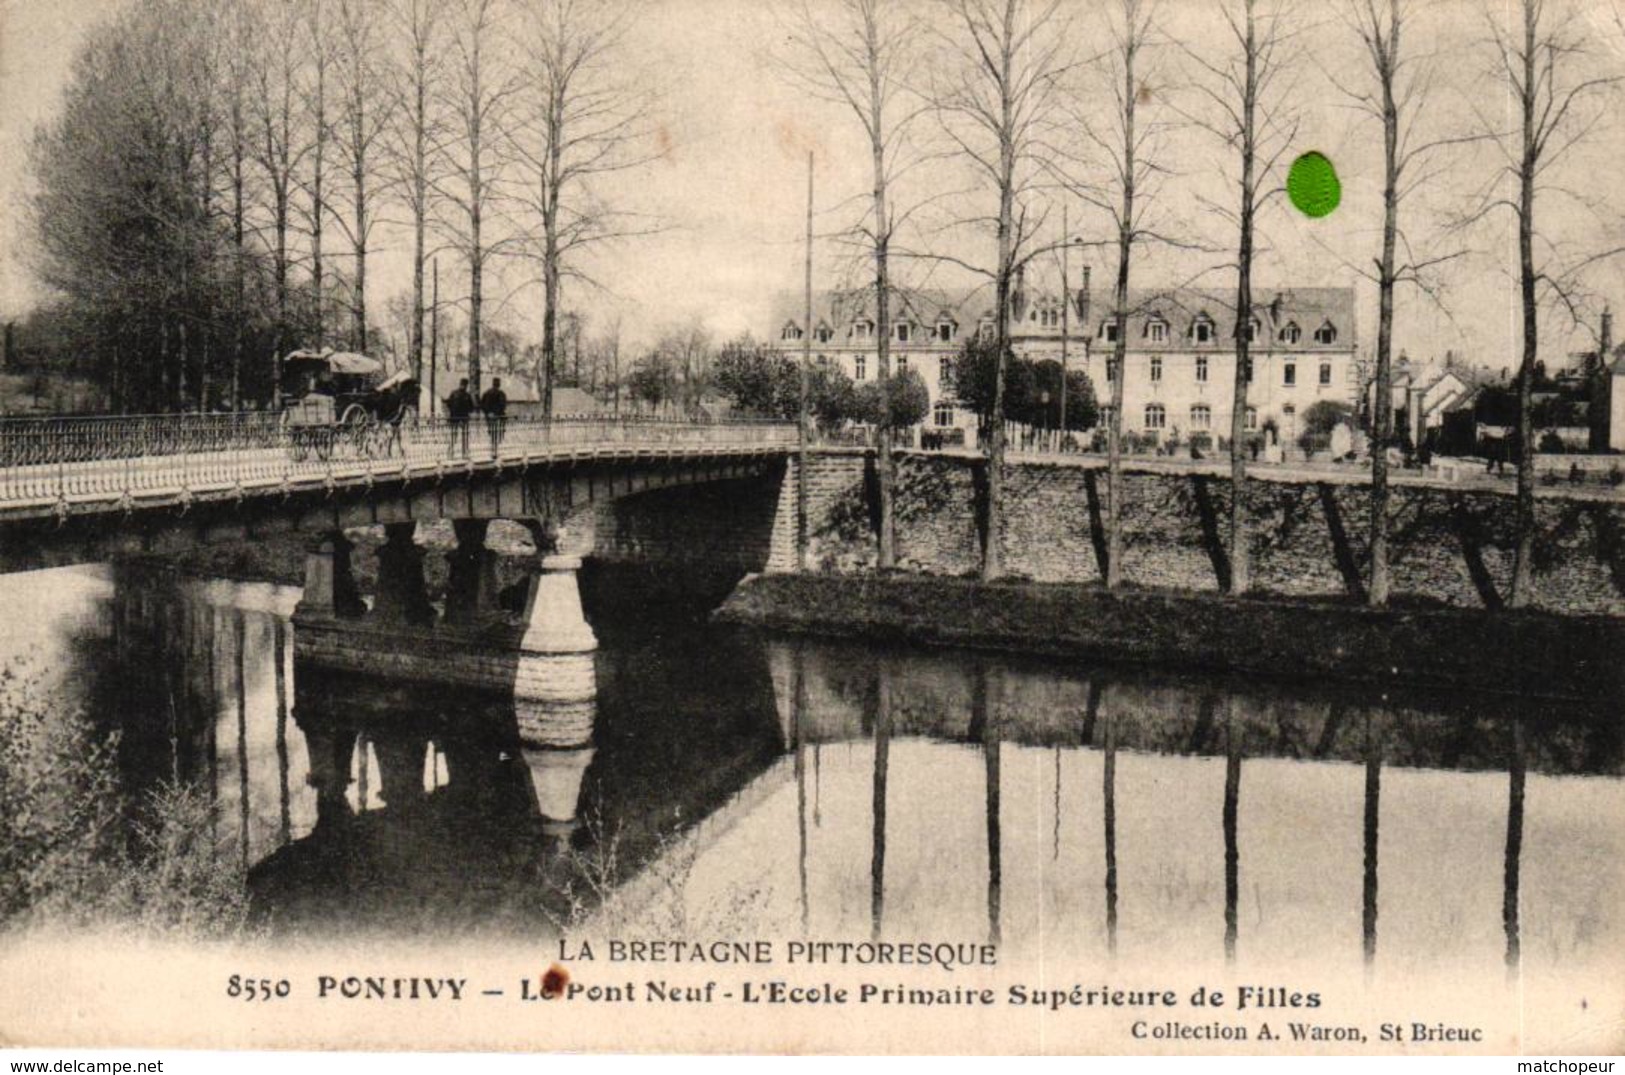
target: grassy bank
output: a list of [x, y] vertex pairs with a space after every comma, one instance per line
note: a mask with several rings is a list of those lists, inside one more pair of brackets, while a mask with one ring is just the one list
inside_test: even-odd
[[717, 613], [718, 620], [801, 633], [1004, 651], [1284, 677], [1330, 678], [1369, 683], [1473, 689], [1540, 697], [1591, 699], [1618, 697], [1625, 688], [1625, 621], [1603, 617], [1566, 617], [1540, 612], [1487, 612], [1449, 608], [1373, 610], [1344, 602], [1272, 597], [1235, 597], [1139, 589], [1109, 594], [1097, 585], [999, 582], [917, 575], [754, 575], [741, 584]]

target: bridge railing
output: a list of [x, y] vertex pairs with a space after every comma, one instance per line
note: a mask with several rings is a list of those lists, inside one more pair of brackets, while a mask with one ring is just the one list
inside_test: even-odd
[[80, 499], [350, 479], [437, 467], [513, 461], [599, 447], [633, 447], [653, 450], [787, 446], [795, 442], [794, 425], [748, 420], [690, 420], [643, 417], [511, 417], [492, 422], [479, 415], [461, 423], [444, 418], [415, 418], [399, 424], [370, 422], [351, 425], [299, 426], [277, 412], [234, 415], [154, 415], [121, 417], [0, 420], [0, 504], [45, 501], [64, 503]]

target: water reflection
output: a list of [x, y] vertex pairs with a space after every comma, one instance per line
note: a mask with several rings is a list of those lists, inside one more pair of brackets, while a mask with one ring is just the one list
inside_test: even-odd
[[[627, 913], [828, 936], [987, 938], [1107, 960], [1158, 953], [1224, 960], [1314, 959], [1399, 967], [1443, 961], [1528, 967], [1612, 959], [1625, 935], [1617, 899], [1625, 848], [1621, 732], [1611, 714], [1477, 697], [1393, 694], [1316, 685], [1265, 683], [761, 637], [706, 627], [687, 613], [656, 614], [616, 597], [612, 578], [583, 580], [600, 650], [533, 680], [548, 688], [515, 697], [331, 671], [298, 659], [288, 620], [296, 591], [106, 571], [77, 575], [42, 642], [105, 728], [120, 730], [120, 774], [132, 790], [168, 777], [207, 783], [223, 833], [249, 866], [254, 906], [276, 930], [526, 931], [589, 914], [614, 890], [628, 895]], [[640, 885], [640, 879], [681, 859], [681, 887]]]

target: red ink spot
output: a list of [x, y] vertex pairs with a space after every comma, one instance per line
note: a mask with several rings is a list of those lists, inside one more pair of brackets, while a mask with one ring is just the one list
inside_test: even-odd
[[541, 978], [541, 996], [545, 999], [553, 999], [562, 995], [570, 980], [569, 972], [557, 964], [553, 964]]

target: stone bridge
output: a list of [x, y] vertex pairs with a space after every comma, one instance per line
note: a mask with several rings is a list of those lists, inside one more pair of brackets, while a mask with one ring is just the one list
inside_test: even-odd
[[[297, 639], [300, 651], [355, 671], [375, 671], [382, 652], [428, 674], [453, 667], [482, 686], [564, 700], [590, 682], [594, 636], [583, 615], [575, 576], [583, 555], [593, 551], [596, 515], [611, 500], [663, 489], [758, 479], [756, 514], [771, 526], [787, 454], [797, 442], [794, 425], [757, 422], [695, 422], [642, 419], [439, 421], [311, 429], [290, 427], [273, 414], [46, 420], [0, 423], [0, 573], [118, 556], [177, 553], [205, 543], [250, 543], [301, 534], [308, 541]], [[497, 556], [485, 541], [492, 520], [512, 520], [529, 528], [536, 551], [518, 620], [498, 592]], [[456, 535], [442, 614], [433, 607], [425, 584], [424, 549], [415, 539], [418, 522], [450, 520]], [[376, 588], [369, 608], [355, 583], [347, 529], [382, 526]], [[548, 675], [526, 677], [524, 654], [543, 657]]]
[[508, 419], [499, 427], [424, 420], [407, 427], [381, 425], [314, 430], [291, 428], [273, 414], [26, 420], [0, 423], [0, 573], [137, 553], [169, 553], [207, 542], [251, 541], [292, 532], [318, 536], [358, 526], [444, 520], [514, 519], [555, 533], [567, 518], [592, 504], [650, 490], [759, 476], [777, 471], [795, 442], [795, 426], [779, 423], [670, 421], [642, 418], [532, 420]]

